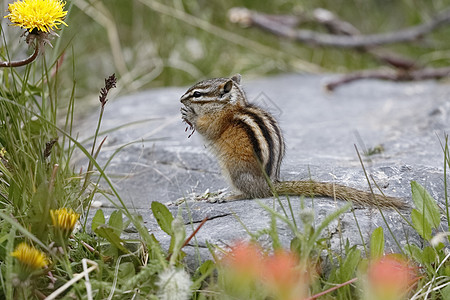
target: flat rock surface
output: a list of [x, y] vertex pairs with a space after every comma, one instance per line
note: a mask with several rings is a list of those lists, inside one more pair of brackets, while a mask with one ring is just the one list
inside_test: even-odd
[[[242, 82], [250, 101], [272, 112], [279, 121], [286, 140], [286, 156], [281, 169], [282, 180], [314, 180], [340, 183], [364, 190], [370, 190], [355, 148], [357, 146], [362, 157], [365, 169], [386, 195], [404, 197], [411, 204], [410, 180], [414, 180], [423, 185], [443, 208], [444, 200], [443, 152], [441, 146], [445, 132], [450, 132], [450, 85], [433, 81], [402, 83], [367, 80], [345, 85], [330, 93], [323, 90], [323, 83], [337, 75], [283, 75], [274, 77]], [[181, 122], [179, 98], [187, 88], [156, 89], [116, 99], [107, 103], [101, 130], [115, 129], [109, 133], [98, 160], [102, 166], [114, 154], [106, 170], [128, 208], [142, 216], [149, 230], [167, 247], [169, 237], [159, 229], [150, 209], [151, 201], [158, 201], [168, 205], [175, 215], [181, 206], [189, 233], [205, 216], [210, 219], [197, 234], [190, 246], [196, 243], [201, 247], [186, 247], [191, 260], [208, 258], [207, 242], [224, 246], [236, 240], [249, 238], [247, 231], [253, 232], [270, 227], [270, 214], [260, 204], [264, 204], [284, 214], [277, 201], [271, 199], [249, 200], [226, 203], [212, 203], [207, 200], [195, 200], [191, 195], [218, 191], [227, 187], [216, 162], [197, 133], [188, 138], [189, 132], [185, 132], [186, 125]], [[322, 235], [328, 238], [332, 249], [338, 250], [347, 239], [352, 244], [360, 245], [368, 243], [370, 234], [376, 227], [384, 227], [387, 252], [396, 251], [408, 241], [420, 245], [421, 241], [396, 211], [386, 210], [381, 214], [377, 209], [357, 207], [352, 211], [345, 212], [339, 220], [331, 223]], [[316, 225], [345, 202], [317, 197], [313, 199], [305, 198], [305, 206], [314, 210]], [[78, 131], [85, 137], [93, 134], [97, 122], [98, 112], [81, 121]], [[285, 223], [278, 221], [280, 239], [287, 247], [293, 234]], [[300, 197], [291, 197], [292, 212], [299, 225]], [[113, 204], [103, 197], [103, 209], [107, 214], [115, 208]], [[286, 198], [280, 198], [290, 217]], [[262, 237], [260, 241], [270, 243], [269, 237]], [[79, 165], [87, 164], [80, 159]], [[409, 218], [409, 212], [402, 213]], [[389, 234], [388, 225], [393, 234]], [[201, 255], [195, 255], [198, 249]], [[186, 201], [178, 201], [184, 197]]]

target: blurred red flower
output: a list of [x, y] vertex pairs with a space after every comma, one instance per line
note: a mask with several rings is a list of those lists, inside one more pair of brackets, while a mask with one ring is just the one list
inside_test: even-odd
[[290, 251], [280, 250], [265, 259], [264, 268], [262, 279], [266, 286], [272, 293], [275, 299], [286, 300], [297, 300], [306, 298], [308, 292], [309, 276], [307, 269], [299, 262], [298, 256], [291, 252]]
[[371, 290], [371, 294], [376, 297], [373, 299], [383, 299], [390, 300], [401, 299], [407, 294], [409, 287], [417, 280], [417, 269], [400, 257], [392, 255], [387, 255], [375, 261], [369, 266], [368, 275], [369, 285]]
[[246, 285], [249, 289], [252, 283], [258, 290], [258, 292], [268, 295], [278, 300], [298, 300], [306, 298], [308, 292], [309, 282], [309, 275], [306, 267], [302, 266], [297, 256], [290, 251], [280, 250], [271, 255], [268, 255], [262, 252], [261, 248], [254, 244], [244, 242], [240, 242], [233, 246], [229, 252], [225, 255], [221, 262], [225, 272], [228, 276], [232, 278], [235, 285]]
[[240, 242], [230, 248], [232, 249], [223, 257], [222, 264], [230, 268], [235, 272], [240, 274], [240, 276], [249, 277], [256, 278], [254, 277], [259, 277], [262, 271], [263, 261], [262, 263], [263, 258], [261, 250], [257, 245], [250, 243], [244, 242]]

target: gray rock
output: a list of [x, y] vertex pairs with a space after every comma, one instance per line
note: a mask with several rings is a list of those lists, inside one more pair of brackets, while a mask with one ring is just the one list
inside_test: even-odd
[[[402, 83], [375, 81], [362, 81], [343, 86], [330, 94], [322, 89], [322, 84], [335, 75], [282, 75], [243, 83], [250, 100], [270, 111], [277, 117], [285, 135], [287, 150], [281, 173], [283, 180], [302, 180], [310, 178], [321, 181], [332, 181], [368, 191], [368, 184], [354, 146], [356, 144], [363, 158], [365, 170], [372, 176], [385, 194], [404, 198], [411, 204], [410, 180], [415, 180], [424, 186], [443, 208], [445, 203], [444, 194], [443, 153], [440, 142], [444, 140], [444, 131], [449, 132], [450, 101], [450, 86], [433, 81]], [[202, 194], [206, 191], [215, 192], [227, 186], [219, 171], [216, 161], [205, 147], [199, 135], [195, 133], [190, 139], [181, 120], [179, 98], [187, 88], [167, 88], [148, 91], [120, 98], [107, 104], [101, 130], [106, 130], [129, 123], [145, 120], [110, 132], [98, 160], [102, 166], [118, 147], [133, 142], [115, 155], [106, 170], [129, 209], [142, 215], [149, 230], [168, 248], [168, 235], [160, 231], [150, 209], [151, 201], [158, 201], [169, 205], [174, 215], [179, 208], [174, 204], [178, 198], [185, 196], [188, 201], [181, 205], [188, 231], [192, 231], [204, 217], [210, 218], [186, 249], [193, 265], [198, 264], [196, 251], [200, 251], [201, 260], [210, 257], [205, 244], [228, 245], [239, 239], [249, 239], [246, 231], [255, 232], [269, 227], [270, 215], [260, 204], [264, 204], [282, 213], [277, 201], [271, 199], [249, 200], [226, 203], [214, 203], [190, 200], [190, 193]], [[380, 225], [384, 228], [387, 252], [396, 252], [408, 242], [420, 245], [422, 241], [396, 211], [386, 210], [381, 214], [377, 209], [357, 207], [330, 224], [323, 236], [328, 238], [332, 249], [339, 250], [347, 239], [353, 245], [367, 244], [372, 231]], [[305, 198], [305, 206], [314, 208], [315, 224], [319, 224], [330, 213], [343, 205], [342, 201], [319, 197], [314, 199]], [[84, 120], [78, 131], [86, 136], [93, 133], [98, 115], [94, 114]], [[278, 220], [280, 239], [288, 247], [293, 234], [285, 223]], [[299, 225], [300, 197], [290, 197], [293, 213]], [[380, 147], [385, 150], [378, 154], [364, 156], [362, 152]], [[105, 212], [112, 211], [112, 204], [103, 198]], [[290, 217], [286, 198], [281, 198], [284, 205]], [[261, 237], [263, 243], [270, 242], [269, 237]], [[199, 247], [191, 247], [195, 242]]]

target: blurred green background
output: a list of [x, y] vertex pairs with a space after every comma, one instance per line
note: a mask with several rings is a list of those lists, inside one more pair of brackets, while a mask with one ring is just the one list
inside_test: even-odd
[[[226, 1], [212, 0], [168, 0], [164, 1], [140, 0], [67, 0], [66, 9], [70, 10], [66, 20], [69, 26], [58, 32], [62, 37], [53, 41], [55, 50], [46, 49], [49, 62], [64, 51], [64, 57], [60, 68], [61, 86], [70, 90], [72, 80], [76, 81], [76, 99], [95, 99], [105, 77], [115, 72], [119, 79], [119, 94], [127, 94], [135, 91], [156, 87], [178, 85], [189, 85], [203, 78], [225, 76], [240, 72], [246, 79], [284, 72], [340, 72], [377, 67], [379, 63], [369, 55], [350, 50], [314, 48], [278, 38], [254, 28], [244, 28], [229, 21], [227, 15], [229, 9], [237, 6], [275, 14], [292, 14], [307, 13], [318, 7], [328, 9], [355, 26], [363, 33], [378, 33], [396, 30], [427, 21], [435, 14], [450, 5], [450, 0], [274, 0], [270, 1], [230, 0]], [[386, 47], [429, 66], [444, 66], [450, 63], [450, 27], [440, 29], [418, 42]], [[7, 25], [6, 31], [21, 31]], [[313, 26], [308, 29], [324, 30]]]

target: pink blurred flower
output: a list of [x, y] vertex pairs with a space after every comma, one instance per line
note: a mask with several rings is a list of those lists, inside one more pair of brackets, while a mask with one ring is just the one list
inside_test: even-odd
[[223, 265], [233, 270], [233, 272], [238, 273], [240, 277], [254, 278], [259, 277], [262, 271], [263, 264], [262, 263], [263, 258], [261, 250], [257, 245], [251, 243], [243, 242], [239, 242], [231, 248], [231, 249], [225, 256], [222, 261]]
[[308, 292], [309, 276], [307, 269], [301, 265], [297, 256], [297, 255], [289, 251], [281, 250], [276, 252], [272, 255], [267, 257], [264, 262], [264, 271], [262, 275], [262, 280], [276, 299], [285, 300], [297, 300], [306, 298]]
[[306, 298], [309, 286], [309, 274], [306, 267], [302, 266], [297, 256], [293, 252], [282, 250], [278, 251], [271, 255], [264, 254], [258, 245], [244, 242], [235, 244], [222, 260], [221, 264], [225, 267], [224, 272], [231, 278], [235, 285], [234, 289], [242, 291], [244, 285], [247, 289], [256, 288], [258, 293], [264, 294], [278, 300], [298, 300]]
[[417, 280], [417, 269], [404, 260], [397, 256], [391, 255], [387, 255], [374, 262], [369, 266], [368, 276], [370, 291], [374, 298], [372, 299], [380, 299], [393, 300], [402, 299], [406, 294], [411, 286]]

